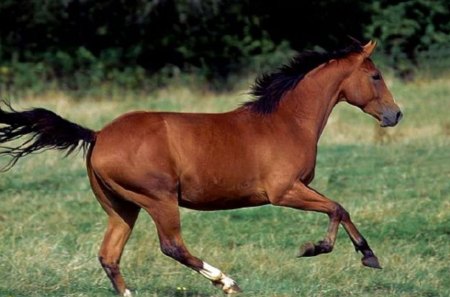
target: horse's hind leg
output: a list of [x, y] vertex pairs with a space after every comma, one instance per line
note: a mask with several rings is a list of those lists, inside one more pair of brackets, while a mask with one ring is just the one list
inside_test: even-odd
[[227, 294], [239, 292], [241, 291], [236, 282], [216, 268], [191, 255], [185, 245], [181, 236], [180, 218], [177, 199], [176, 196], [165, 199], [153, 200], [152, 204], [144, 207], [152, 217], [157, 228], [161, 250], [164, 254], [172, 258], [190, 268], [198, 272], [212, 282], [215, 286], [219, 287]]
[[98, 200], [108, 215], [108, 224], [99, 253], [99, 260], [103, 268], [117, 293], [123, 296], [131, 296], [131, 292], [127, 287], [121, 274], [119, 265], [124, 247], [131, 233], [139, 213], [140, 207], [117, 197], [100, 184], [98, 180], [93, 174], [89, 174], [92, 188]]
[[330, 220], [327, 233], [325, 239], [316, 243], [306, 243], [301, 247], [299, 257], [308, 257], [331, 252], [335, 243], [340, 222], [349, 235], [357, 250], [363, 253], [362, 263], [367, 266], [374, 268], [380, 268], [377, 258], [368, 245], [366, 241], [354, 225], [348, 213], [342, 206], [300, 183], [296, 183], [289, 191], [282, 196], [271, 202], [276, 205], [291, 207], [304, 210], [320, 212], [328, 214]]
[[134, 206], [129, 208], [123, 209], [121, 211], [109, 213], [108, 225], [99, 253], [99, 260], [101, 264], [117, 293], [124, 296], [131, 296], [131, 292], [127, 287], [120, 271], [119, 265], [123, 250], [124, 247], [130, 235], [139, 211], [139, 209]]

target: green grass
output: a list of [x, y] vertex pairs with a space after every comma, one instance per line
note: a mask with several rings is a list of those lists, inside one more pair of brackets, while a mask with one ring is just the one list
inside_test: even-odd
[[[371, 119], [354, 108], [339, 104], [331, 118], [320, 143], [316, 176], [313, 187], [344, 205], [380, 259], [384, 270], [374, 270], [363, 267], [344, 231], [340, 231], [335, 249], [331, 254], [310, 258], [295, 258], [299, 245], [306, 241], [323, 239], [328, 220], [326, 215], [268, 206], [257, 208], [217, 212], [200, 212], [182, 210], [183, 235], [192, 253], [226, 272], [237, 281], [244, 290], [243, 297], [258, 296], [337, 296], [450, 296], [450, 149], [450, 86], [449, 79], [404, 85], [395, 80], [389, 83], [405, 113], [404, 121], [396, 128], [380, 131]], [[64, 159], [59, 152], [47, 152], [22, 159], [12, 170], [0, 175], [0, 296], [114, 296], [111, 286], [97, 260], [97, 252], [106, 224], [106, 218], [90, 190], [81, 154]], [[138, 296], [208, 297], [224, 295], [204, 278], [161, 254], [153, 222], [142, 212], [122, 259], [122, 270], [130, 286], [138, 290]], [[126, 110], [148, 108], [161, 110], [212, 111], [227, 110], [247, 99], [245, 95], [227, 94], [216, 95], [192, 90], [172, 88], [139, 98], [92, 99], [73, 102], [62, 94], [51, 94], [51, 99], [33, 98], [13, 102], [16, 107], [44, 106], [87, 126], [97, 129]]]

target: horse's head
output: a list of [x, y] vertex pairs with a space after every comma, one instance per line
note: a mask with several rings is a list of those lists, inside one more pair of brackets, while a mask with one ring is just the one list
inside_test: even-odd
[[390, 126], [394, 126], [399, 122], [402, 117], [402, 113], [394, 100], [392, 95], [388, 89], [379, 70], [376, 67], [370, 58], [370, 56], [376, 46], [375, 42], [369, 41], [363, 48], [362, 52], [353, 57], [352, 62], [357, 64], [358, 66], [344, 82], [342, 86], [342, 90], [343, 100], [362, 109], [366, 113], [370, 114], [377, 119], [382, 127]]

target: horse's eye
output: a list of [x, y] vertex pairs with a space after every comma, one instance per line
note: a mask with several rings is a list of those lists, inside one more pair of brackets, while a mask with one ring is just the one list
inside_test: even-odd
[[374, 75], [373, 74], [372, 79], [376, 80], [380, 80], [381, 79], [381, 75], [378, 73]]

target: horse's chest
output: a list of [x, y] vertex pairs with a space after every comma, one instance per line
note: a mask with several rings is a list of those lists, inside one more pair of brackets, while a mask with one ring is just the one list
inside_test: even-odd
[[315, 171], [314, 168], [311, 170], [306, 174], [301, 177], [300, 178], [300, 182], [301, 180], [303, 184], [307, 185], [313, 181], [315, 175]]
[[307, 160], [299, 169], [300, 172], [299, 173], [298, 178], [303, 184], [308, 185], [314, 179], [315, 171], [315, 159], [310, 159], [312, 160]]

